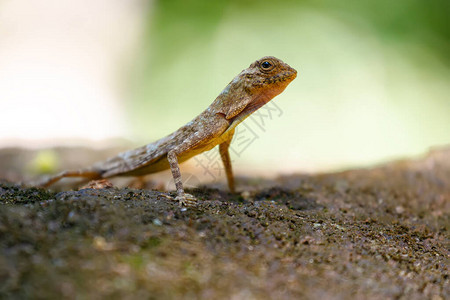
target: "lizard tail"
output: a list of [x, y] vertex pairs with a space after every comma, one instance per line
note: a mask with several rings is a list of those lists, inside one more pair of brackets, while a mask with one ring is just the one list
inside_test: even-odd
[[81, 177], [89, 180], [93, 180], [102, 178], [102, 174], [98, 171], [92, 170], [76, 170], [74, 171], [64, 171], [48, 178], [47, 178], [35, 185], [46, 188], [63, 178], [70, 177]]

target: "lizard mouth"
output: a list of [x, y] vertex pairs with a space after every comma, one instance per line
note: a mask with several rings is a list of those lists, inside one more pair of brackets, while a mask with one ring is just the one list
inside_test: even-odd
[[289, 69], [283, 72], [277, 74], [273, 76], [266, 78], [264, 81], [265, 84], [274, 84], [283, 82], [287, 82], [288, 83], [295, 79], [297, 76], [297, 72], [295, 69], [291, 68], [289, 68]]

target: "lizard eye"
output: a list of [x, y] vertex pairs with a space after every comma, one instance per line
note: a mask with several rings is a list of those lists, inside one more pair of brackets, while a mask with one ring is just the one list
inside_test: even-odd
[[273, 64], [268, 61], [264, 61], [260, 64], [261, 67], [264, 71], [268, 71], [273, 68]]

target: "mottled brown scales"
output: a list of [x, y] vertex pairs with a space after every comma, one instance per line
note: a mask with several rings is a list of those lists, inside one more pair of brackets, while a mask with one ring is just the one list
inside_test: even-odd
[[72, 171], [65, 171], [50, 178], [40, 185], [46, 187], [65, 177], [82, 177], [88, 179], [99, 179], [117, 176], [138, 176], [161, 171], [167, 169], [171, 169], [177, 191], [177, 199], [182, 205], [194, 200], [193, 196], [184, 193], [179, 164], [193, 157], [218, 145], [220, 154], [223, 161], [230, 190], [234, 192], [234, 182], [230, 157], [228, 149], [235, 131], [235, 127], [251, 114], [283, 91], [290, 82], [296, 78], [297, 71], [277, 58], [268, 56], [254, 62], [231, 81], [208, 108], [191, 121], [173, 133], [157, 141], [133, 150], [127, 151], [105, 161], [97, 163], [88, 168]]

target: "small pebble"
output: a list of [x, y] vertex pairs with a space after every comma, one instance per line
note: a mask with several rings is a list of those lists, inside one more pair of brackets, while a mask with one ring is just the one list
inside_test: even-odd
[[395, 209], [396, 213], [401, 214], [405, 212], [405, 208], [402, 206], [397, 206]]
[[162, 226], [163, 223], [157, 218], [153, 220], [153, 224], [158, 226]]

